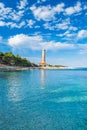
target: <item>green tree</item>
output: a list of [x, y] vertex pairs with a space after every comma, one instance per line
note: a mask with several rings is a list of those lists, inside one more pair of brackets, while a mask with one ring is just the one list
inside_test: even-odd
[[35, 64], [30, 62], [30, 61], [25, 58], [22, 58], [18, 55], [14, 56], [16, 55], [14, 55], [10, 52], [8, 52], [4, 53], [0, 52], [0, 63], [7, 65], [16, 66], [24, 66], [25, 67], [38, 66], [36, 65]]
[[0, 53], [0, 65], [2, 62], [2, 58], [4, 55], [1, 51]]

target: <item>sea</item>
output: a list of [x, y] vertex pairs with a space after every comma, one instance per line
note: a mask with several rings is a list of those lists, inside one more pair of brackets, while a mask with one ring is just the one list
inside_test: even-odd
[[0, 130], [87, 130], [87, 71], [86, 67], [85, 69], [80, 68], [78, 69], [74, 69], [54, 70], [30, 70], [15, 72], [0, 72]]

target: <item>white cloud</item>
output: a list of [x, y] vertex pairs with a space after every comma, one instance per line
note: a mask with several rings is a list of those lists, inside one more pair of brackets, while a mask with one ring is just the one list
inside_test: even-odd
[[8, 40], [8, 44], [14, 48], [15, 47], [21, 47], [33, 49], [39, 49], [37, 48], [41, 46], [37, 45], [41, 43], [39, 42], [42, 42], [42, 37], [40, 36], [30, 36], [22, 34], [18, 34], [20, 35], [16, 35], [14, 36], [9, 38]]
[[62, 4], [59, 4], [55, 7], [53, 9], [56, 13], [60, 13], [64, 11], [64, 5], [65, 7], [64, 3], [60, 3]]
[[29, 20], [27, 20], [28, 25], [31, 29], [35, 23], [35, 21], [31, 19]]
[[43, 2], [46, 2], [46, 0], [38, 0], [37, 3], [39, 4]]
[[79, 29], [78, 28], [73, 26], [71, 26], [70, 25], [69, 30], [75, 31]]
[[37, 20], [41, 20], [48, 21], [55, 19], [56, 19], [55, 14], [60, 14], [62, 12], [65, 14], [69, 15], [76, 14], [80, 12], [81, 12], [82, 8], [81, 7], [81, 3], [79, 2], [77, 2], [75, 6], [66, 8], [65, 7], [64, 9], [65, 5], [64, 3], [57, 4], [56, 6], [51, 6], [49, 5], [45, 6], [41, 6], [37, 7], [36, 5], [33, 5], [30, 9]]
[[27, 0], [20, 0], [20, 3], [18, 3], [17, 8], [20, 9], [24, 9], [28, 3]]
[[13, 19], [11, 20], [17, 22], [21, 20], [21, 19], [24, 14], [24, 10], [20, 10], [17, 12], [14, 10], [9, 14], [8, 19]]
[[63, 20], [62, 23], [57, 24], [56, 27], [56, 28], [64, 30], [69, 28], [70, 23], [70, 19], [65, 19], [67, 20]]
[[82, 38], [86, 38], [87, 36], [87, 30], [80, 30], [78, 33], [77, 37], [80, 39]]
[[12, 37], [11, 36], [8, 40], [8, 43], [11, 47], [16, 48], [28, 48], [34, 50], [39, 50], [44, 48], [45, 49], [51, 49], [49, 50], [58, 49], [73, 49], [74, 48], [74, 44], [63, 43], [59, 42], [52, 41], [46, 42], [43, 38], [43, 37], [38, 35], [36, 36], [30, 36], [22, 34], [18, 34], [20, 35], [16, 35]]
[[25, 8], [27, 5], [27, 0], [20, 0], [19, 4], [17, 5], [17, 9], [14, 9], [10, 7], [6, 7], [4, 3], [0, 2], [0, 26], [8, 26], [12, 28], [14, 27], [15, 29], [15, 27], [18, 28], [23, 27], [21, 26], [25, 25], [22, 21], [22, 19], [26, 10], [26, 8]]
[[69, 7], [65, 9], [65, 13], [68, 15], [72, 15], [73, 14], [78, 13], [82, 10], [81, 5], [80, 1], [79, 3], [78, 1], [77, 4], [73, 7]]
[[9, 22], [0, 21], [0, 25], [1, 27], [5, 26], [13, 28], [20, 28], [25, 25], [25, 22], [23, 21], [19, 23]]
[[43, 25], [45, 29], [54, 30], [55, 28], [55, 26], [51, 26], [50, 23], [46, 22], [48, 23], [46, 23]]
[[[43, 23], [43, 27], [46, 29], [53, 30], [67, 30], [68, 29], [70, 31], [74, 32], [78, 30], [78, 28], [74, 26], [72, 26], [70, 22], [70, 18], [67, 18], [67, 19], [56, 21], [60, 23], [56, 24], [53, 24], [49, 22], [46, 22], [44, 25]], [[63, 35], [62, 33], [61, 37]]]
[[4, 4], [0, 2], [0, 9], [4, 8]]
[[40, 26], [38, 25], [36, 25], [35, 28], [40, 28]]
[[84, 10], [87, 10], [87, 5], [84, 5]]
[[3, 38], [2, 37], [1, 35], [0, 37], [0, 42], [1, 42]]
[[63, 29], [62, 30], [68, 29], [68, 24], [65, 22], [61, 23], [60, 23], [55, 26], [59, 29]]
[[25, 25], [25, 22], [23, 21], [18, 24], [12, 22], [8, 22], [6, 25], [6, 26], [10, 26], [12, 28], [20, 28]]
[[4, 21], [0, 21], [0, 26], [5, 26], [5, 22]]
[[12, 11], [12, 9], [7, 7], [6, 8], [4, 4], [0, 2], [0, 17], [3, 21], [5, 18], [8, 18], [8, 13], [9, 15]]
[[76, 37], [76, 33], [72, 33], [71, 30], [68, 29], [68, 30], [63, 33], [58, 34], [55, 36], [62, 37], [62, 39], [64, 39], [68, 41], [70, 40], [73, 41], [73, 37]]
[[42, 6], [36, 7], [34, 4], [30, 9], [37, 20], [40, 20], [49, 21], [53, 19], [55, 19], [55, 15], [56, 13], [60, 13], [63, 12], [64, 8], [63, 10], [64, 6], [64, 3], [60, 3], [62, 4], [59, 4], [53, 7], [49, 5], [46, 6]]
[[[39, 25], [44, 26], [45, 29], [54, 30], [54, 29], [56, 30], [60, 29], [64, 30], [69, 29], [75, 31], [77, 30], [77, 28], [72, 26], [73, 25], [70, 25], [69, 21], [63, 20], [62, 22], [62, 18], [61, 16], [61, 20], [60, 23], [58, 17], [55, 17], [61, 14], [63, 16], [65, 14], [70, 15], [75, 13], [75, 15], [81, 11], [82, 10], [81, 5], [80, 1], [79, 3], [78, 1], [75, 6], [71, 7], [65, 8], [65, 4], [63, 3], [58, 4], [54, 6], [49, 5], [43, 6], [39, 4], [36, 4], [32, 6], [29, 9], [28, 4], [28, 0], [19, 0], [19, 3], [16, 3], [16, 10], [15, 8], [7, 7], [6, 6], [4, 3], [0, 2], [0, 26], [6, 26], [12, 28], [20, 28], [24, 26], [27, 27], [33, 28], [34, 25], [35, 28], [39, 28], [41, 27], [35, 24], [36, 22], [32, 17], [31, 15], [33, 14], [36, 20], [38, 20], [37, 22], [41, 22], [39, 21], [42, 20], [46, 22]], [[39, 0], [39, 2], [44, 2], [47, 0]], [[28, 20], [28, 18], [30, 14], [30, 18]], [[85, 5], [84, 8], [86, 8]], [[28, 11], [27, 12], [27, 13], [24, 12]], [[32, 14], [31, 13], [32, 10]], [[26, 14], [26, 18], [25, 16]]]
[[32, 11], [34, 15], [37, 20], [41, 20], [48, 21], [54, 18], [54, 12], [51, 7], [52, 6], [44, 6], [36, 7], [35, 5], [30, 8]]

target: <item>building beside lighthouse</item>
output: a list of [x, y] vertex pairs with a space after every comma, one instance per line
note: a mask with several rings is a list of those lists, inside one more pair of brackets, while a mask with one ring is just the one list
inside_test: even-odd
[[45, 67], [46, 65], [46, 50], [43, 49], [42, 52], [42, 60], [39, 64], [40, 67]]

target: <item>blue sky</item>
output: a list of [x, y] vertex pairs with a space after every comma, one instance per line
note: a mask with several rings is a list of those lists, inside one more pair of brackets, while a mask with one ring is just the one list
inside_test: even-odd
[[4, 0], [0, 0], [0, 51], [7, 52], [11, 51], [15, 54], [19, 54], [20, 56], [25, 57], [29, 59], [33, 62], [37, 63], [41, 61], [41, 51], [42, 49], [46, 49], [47, 55], [47, 59], [46, 59], [48, 64], [59, 64], [71, 66], [76, 66], [87, 67], [87, 1], [85, 0], [31, 0]]

